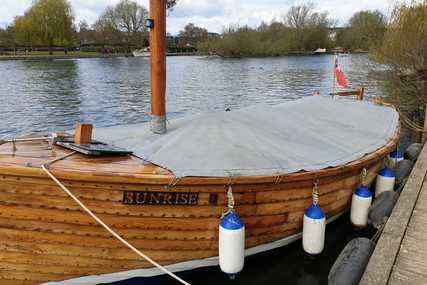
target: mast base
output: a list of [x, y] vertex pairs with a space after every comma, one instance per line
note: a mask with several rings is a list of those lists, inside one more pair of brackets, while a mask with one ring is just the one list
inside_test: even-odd
[[167, 132], [166, 121], [166, 116], [162, 116], [152, 115], [151, 118], [151, 131], [155, 134], [164, 134]]

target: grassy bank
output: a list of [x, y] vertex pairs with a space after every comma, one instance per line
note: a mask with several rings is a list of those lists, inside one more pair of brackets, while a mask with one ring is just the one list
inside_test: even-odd
[[[109, 53], [91, 52], [87, 52], [71, 51], [66, 54], [62, 51], [55, 52], [51, 55], [47, 52], [36, 51], [27, 53], [23, 52], [17, 52], [16, 55], [11, 52], [6, 53], [8, 54], [0, 54], [0, 60], [32, 60], [55, 59], [67, 59], [90, 58], [109, 58], [120, 57], [133, 56], [129, 54], [119, 53]], [[167, 53], [167, 56], [208, 56], [210, 53], [196, 52], [182, 52], [178, 53]]]

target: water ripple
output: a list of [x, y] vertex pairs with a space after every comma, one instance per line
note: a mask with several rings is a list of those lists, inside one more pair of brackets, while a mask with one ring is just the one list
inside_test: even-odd
[[[2, 104], [0, 115], [1, 126], [0, 136], [9, 136], [37, 131], [49, 131], [57, 129], [70, 129], [78, 120], [94, 123], [97, 127], [142, 122], [149, 120], [150, 107], [149, 62], [147, 58], [117, 58], [109, 59], [54, 60], [46, 61], [0, 61], [0, 97]], [[331, 91], [332, 79], [332, 56], [303, 56], [272, 58], [228, 59], [211, 59], [200, 57], [168, 57], [167, 92], [167, 110], [170, 118], [201, 112], [240, 108], [258, 103], [275, 104], [312, 94], [316, 91], [326, 94]], [[379, 67], [368, 61], [367, 55], [352, 55], [340, 59], [340, 63], [347, 76], [351, 87], [364, 86], [369, 95], [382, 95], [381, 83], [370, 74], [372, 67]]]

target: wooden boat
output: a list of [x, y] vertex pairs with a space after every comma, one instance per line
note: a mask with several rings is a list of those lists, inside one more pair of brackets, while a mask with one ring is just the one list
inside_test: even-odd
[[[370, 185], [383, 164], [386, 156], [395, 149], [399, 138], [399, 128], [395, 129], [391, 137], [380, 147], [347, 163], [314, 171], [298, 171], [276, 175], [216, 176], [185, 176], [177, 180], [173, 171], [133, 155], [116, 156], [108, 155], [93, 157], [73, 152], [47, 140], [30, 140], [3, 142], [0, 146], [0, 284], [35, 284], [81, 278], [77, 281], [63, 284], [94, 284], [117, 281], [137, 276], [150, 276], [159, 274], [148, 261], [142, 260], [86, 214], [42, 169], [42, 165], [54, 161], [49, 167], [51, 173], [85, 205], [124, 239], [162, 265], [172, 265], [169, 270], [176, 271], [217, 264], [218, 246], [218, 227], [221, 216], [228, 208], [227, 187], [232, 185], [236, 211], [246, 224], [246, 254], [253, 254], [284, 245], [300, 237], [304, 210], [312, 203], [313, 182], [318, 181], [320, 204], [330, 222], [348, 209], [353, 191], [360, 183], [360, 174], [363, 169], [367, 170], [366, 184]], [[154, 130], [163, 133], [165, 125], [164, 93], [165, 57], [164, 37], [165, 0], [150, 0], [151, 16], [157, 24], [150, 35], [153, 48], [151, 52], [152, 78], [152, 106]]]
[[[226, 209], [227, 199], [224, 186], [229, 183], [229, 178], [207, 178], [189, 177], [181, 179], [174, 187], [168, 188], [174, 178], [173, 174], [152, 164], [143, 164], [142, 160], [133, 156], [91, 158], [78, 153], [51, 166], [51, 171], [93, 211], [131, 243], [163, 265], [218, 256], [218, 226], [221, 215]], [[149, 263], [142, 261], [97, 224], [86, 214], [40, 169], [40, 165], [70, 152], [57, 146], [48, 151], [46, 142], [27, 142], [18, 144], [14, 155], [0, 155], [0, 284], [36, 284], [48, 281], [63, 280], [81, 276], [104, 274], [142, 268], [153, 267]], [[371, 184], [384, 162], [384, 158], [396, 147], [399, 137], [398, 132], [384, 147], [353, 162], [343, 166], [322, 170], [317, 173], [307, 172], [296, 173], [283, 176], [278, 184], [277, 177], [239, 177], [233, 183], [233, 190], [236, 202], [236, 210], [246, 223], [246, 247], [257, 253], [257, 247], [281, 240], [276, 246], [286, 244], [301, 232], [303, 212], [310, 204], [314, 178], [319, 179], [320, 203], [329, 219], [348, 209], [353, 191], [360, 182], [360, 172], [365, 167], [368, 171], [367, 183]], [[150, 198], [154, 205], [134, 205], [143, 193], [155, 193]], [[169, 205], [163, 198], [168, 193], [173, 193], [173, 198], [179, 200], [183, 205]], [[11, 152], [11, 145], [5, 144], [0, 147], [1, 154]], [[199, 196], [197, 204], [193, 203], [195, 195]]]

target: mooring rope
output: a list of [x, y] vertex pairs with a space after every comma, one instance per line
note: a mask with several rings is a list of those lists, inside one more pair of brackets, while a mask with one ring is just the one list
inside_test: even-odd
[[414, 131], [423, 133], [427, 133], [427, 129], [425, 129], [413, 121], [408, 117], [401, 111], [397, 109], [396, 109], [399, 114], [399, 115], [401, 118], [402, 123], [408, 128]]
[[395, 109], [398, 113], [402, 123], [409, 129], [413, 131], [424, 133], [427, 133], [427, 129], [419, 125], [413, 121], [407, 116], [405, 115], [403, 111], [402, 111], [392, 104], [384, 102], [383, 102], [381, 98], [376, 97], [373, 101], [375, 104], [380, 105], [391, 107]]
[[360, 179], [362, 187], [363, 186], [365, 186], [366, 179], [368, 174], [367, 171], [367, 169], [365, 168], [363, 168], [360, 174]]
[[376, 232], [371, 239], [374, 243], [377, 243], [385, 227], [386, 223], [386, 221], [384, 221], [378, 228]]
[[223, 218], [230, 213], [234, 212], [234, 207], [235, 203], [234, 196], [232, 190], [232, 185], [230, 184], [228, 185], [227, 196], [227, 211], [222, 213], [221, 218], [221, 219]]
[[319, 181], [318, 179], [314, 182], [314, 186], [312, 192], [312, 201], [313, 205], [317, 206], [319, 202], [319, 198], [318, 187]]
[[64, 185], [48, 170], [49, 166], [54, 163], [58, 161], [62, 160], [75, 154], [77, 152], [73, 152], [68, 154], [51, 161], [41, 166], [42, 170], [72, 199], [89, 215], [99, 224], [118, 240], [138, 255], [143, 258], [163, 272], [167, 274], [182, 284], [191, 285], [191, 284], [185, 281], [164, 267], [153, 260], [128, 242], [107, 225], [89, 209]]
[[230, 184], [227, 192], [227, 205], [228, 209], [233, 210], [234, 210], [235, 201], [234, 198], [232, 191], [232, 187]]

